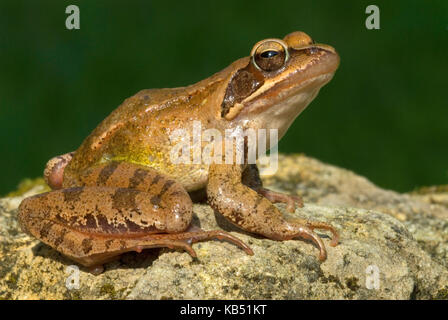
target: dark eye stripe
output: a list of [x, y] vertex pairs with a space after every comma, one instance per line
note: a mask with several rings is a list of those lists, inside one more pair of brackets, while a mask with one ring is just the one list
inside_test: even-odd
[[277, 51], [269, 50], [268, 51], [264, 51], [260, 56], [264, 58], [270, 58], [275, 56], [279, 54], [278, 53]]

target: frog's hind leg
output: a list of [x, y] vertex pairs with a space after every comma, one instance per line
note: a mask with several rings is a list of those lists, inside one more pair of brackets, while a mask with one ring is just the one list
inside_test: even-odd
[[[155, 205], [154, 196], [148, 193], [128, 188], [94, 187], [89, 186], [57, 190], [27, 198], [20, 205], [18, 218], [23, 230], [37, 238], [72, 259], [87, 267], [99, 265], [109, 261], [125, 252], [132, 251], [139, 252], [147, 248], [162, 247], [177, 248], [185, 250], [193, 256], [197, 256], [191, 246], [195, 242], [213, 239], [226, 240], [239, 246], [251, 255], [251, 250], [237, 238], [223, 231], [188, 231], [192, 216], [192, 203], [185, 191], [186, 197], [169, 198], [177, 203], [169, 205], [168, 198], [161, 196]], [[168, 188], [167, 195], [171, 194]]]
[[57, 190], [25, 199], [19, 207], [19, 221], [24, 231], [34, 236], [70, 258], [86, 266], [100, 265], [128, 251], [140, 251], [146, 248], [165, 247], [184, 249], [194, 256], [196, 255], [190, 244], [200, 241], [212, 239], [226, 240], [235, 244], [251, 254], [250, 248], [235, 237], [223, 231], [188, 230], [192, 219], [192, 202], [184, 188], [178, 183], [152, 169], [127, 163], [114, 162], [91, 169], [79, 176], [82, 186]]

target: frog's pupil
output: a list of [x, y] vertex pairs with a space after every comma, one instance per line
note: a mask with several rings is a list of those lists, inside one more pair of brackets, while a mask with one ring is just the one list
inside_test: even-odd
[[275, 56], [279, 53], [277, 51], [269, 50], [267, 51], [263, 51], [265, 52], [261, 53], [261, 57], [266, 58], [270, 58]]

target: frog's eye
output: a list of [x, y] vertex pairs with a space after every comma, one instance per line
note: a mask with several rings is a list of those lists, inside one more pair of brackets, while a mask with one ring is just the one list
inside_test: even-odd
[[270, 40], [265, 40], [256, 44], [253, 49], [251, 54], [253, 63], [258, 69], [269, 72], [278, 70], [284, 66], [288, 58], [288, 52], [286, 44], [283, 41], [275, 39], [268, 39]]

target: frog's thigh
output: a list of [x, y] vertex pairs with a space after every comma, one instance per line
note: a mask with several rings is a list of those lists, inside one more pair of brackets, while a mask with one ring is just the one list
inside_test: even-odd
[[80, 186], [105, 186], [134, 189], [145, 192], [157, 193], [157, 191], [166, 192], [169, 188], [171, 192], [181, 192], [186, 193], [182, 186], [162, 173], [151, 167], [124, 162], [112, 161], [89, 168], [82, 172], [74, 180], [69, 177], [64, 177], [63, 187], [66, 188]]
[[[149, 184], [145, 179], [134, 179], [132, 183], [141, 190], [122, 187], [100, 186], [89, 186], [69, 188], [54, 191], [25, 199], [19, 207], [19, 222], [25, 231], [73, 259], [85, 265], [91, 265], [106, 261], [108, 257], [115, 256], [125, 251], [140, 250], [145, 248], [165, 246], [189, 249], [185, 242], [178, 241], [178, 233], [188, 228], [192, 218], [192, 203], [186, 191], [176, 182], [166, 178], [162, 175], [155, 175]], [[105, 183], [112, 181], [103, 177]], [[146, 187], [147, 191], [140, 191]]]
[[[152, 168], [125, 162], [111, 162], [88, 169], [78, 176], [77, 184], [89, 189], [89, 193], [96, 193], [92, 188], [107, 187], [112, 189], [111, 193], [106, 199], [114, 206], [107, 212], [115, 212], [117, 207], [119, 212], [122, 216], [127, 209], [128, 220], [133, 221], [143, 214], [143, 221], [155, 219], [158, 221], [153, 221], [154, 226], [161, 226], [165, 224], [160, 221], [165, 219], [167, 227], [158, 227], [158, 231], [163, 232], [179, 232], [185, 230], [188, 226], [192, 217], [192, 202], [188, 194], [181, 184]], [[67, 187], [73, 183], [64, 181]], [[101, 193], [105, 193], [101, 190], [97, 197], [102, 197]], [[112, 218], [116, 219], [116, 212]], [[141, 202], [137, 202], [136, 199], [141, 199]], [[141, 208], [146, 205], [145, 210]]]
[[[110, 207], [104, 209], [116, 222], [119, 216], [124, 216], [130, 224], [137, 223], [142, 227], [147, 222], [161, 232], [179, 232], [185, 230], [191, 221], [192, 215], [192, 202], [188, 194], [181, 184], [152, 168], [135, 164], [123, 162], [110, 162], [87, 170], [79, 176], [78, 184], [84, 186], [86, 197], [96, 193], [96, 198], [109, 202]], [[107, 187], [110, 189], [104, 189], [100, 187]]]

